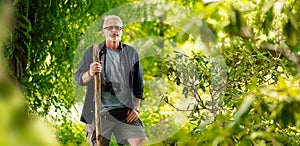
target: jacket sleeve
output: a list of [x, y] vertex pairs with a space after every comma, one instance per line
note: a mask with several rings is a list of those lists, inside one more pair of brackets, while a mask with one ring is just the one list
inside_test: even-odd
[[143, 75], [141, 63], [139, 59], [138, 60], [134, 65], [133, 76], [133, 93], [136, 98], [144, 99], [143, 98], [143, 87], [144, 89]]
[[82, 78], [83, 74], [89, 70], [89, 67], [92, 62], [92, 47], [91, 47], [87, 50], [86, 51], [79, 65], [75, 74], [75, 79], [77, 83], [81, 86], [85, 86], [88, 84], [84, 84], [82, 80]]

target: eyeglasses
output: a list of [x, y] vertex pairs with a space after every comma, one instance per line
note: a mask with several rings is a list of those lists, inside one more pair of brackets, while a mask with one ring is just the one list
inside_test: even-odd
[[107, 29], [111, 31], [111, 30], [116, 29], [114, 30], [118, 31], [122, 30], [122, 27], [118, 26], [107, 26], [109, 27], [104, 27], [104, 29]]

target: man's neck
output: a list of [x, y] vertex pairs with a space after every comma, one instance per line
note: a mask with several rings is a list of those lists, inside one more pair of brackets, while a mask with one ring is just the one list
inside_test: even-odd
[[119, 46], [119, 41], [116, 41], [106, 40], [106, 47], [112, 49], [113, 50], [117, 50]]

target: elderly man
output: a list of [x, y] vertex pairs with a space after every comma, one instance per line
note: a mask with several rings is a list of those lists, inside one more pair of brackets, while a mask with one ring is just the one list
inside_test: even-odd
[[138, 115], [138, 109], [143, 96], [143, 75], [139, 57], [135, 49], [131, 46], [122, 43], [121, 38], [123, 34], [123, 22], [118, 16], [110, 15], [105, 17], [102, 30], [102, 35], [106, 37], [106, 39], [103, 43], [98, 44], [100, 54], [101, 62], [93, 62], [93, 46], [87, 49], [79, 66], [75, 74], [75, 78], [78, 84], [87, 87], [86, 95], [83, 109], [81, 117], [82, 122], [86, 123], [86, 138], [90, 145], [96, 145], [95, 130], [95, 118], [94, 87], [95, 85], [93, 76], [97, 73], [101, 73], [101, 83], [102, 88], [101, 91], [101, 117], [102, 129], [101, 131], [102, 145], [109, 145], [113, 133], [119, 145], [120, 144], [129, 144], [132, 146], [138, 146], [145, 142], [146, 138], [142, 123]]

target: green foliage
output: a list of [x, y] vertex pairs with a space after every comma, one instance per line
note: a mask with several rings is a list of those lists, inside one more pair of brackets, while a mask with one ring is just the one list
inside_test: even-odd
[[[14, 29], [13, 36], [6, 44], [6, 57], [10, 62], [11, 66], [9, 72], [20, 81], [19, 82], [24, 88], [25, 93], [30, 113], [44, 116], [48, 114], [51, 108], [55, 108], [58, 112], [62, 107], [69, 109], [75, 102], [72, 86], [72, 77], [73, 79], [72, 67], [74, 52], [78, 44], [80, 38], [93, 20], [102, 13], [108, 10], [110, 8], [103, 9], [99, 9], [95, 7], [106, 3], [106, 1], [99, 2], [85, 1], [80, 2], [70, 1], [62, 2], [54, 1], [44, 2], [27, 0], [29, 1], [16, 1], [14, 6], [19, 8], [16, 13], [17, 19], [17, 24]], [[120, 3], [115, 3], [115, 6], [122, 4]]]
[[269, 86], [262, 88], [262, 94], [272, 98], [273, 97], [274, 98], [269, 109], [270, 119], [275, 121], [276, 122], [283, 128], [287, 128], [291, 126], [294, 126], [298, 128], [300, 127], [299, 114], [299, 108], [297, 108], [299, 105], [299, 97], [300, 91], [298, 87], [299, 87], [299, 80], [295, 80], [285, 79], [281, 77], [280, 76], [278, 84], [275, 86]]
[[[289, 55], [287, 48], [283, 47], [285, 42], [289, 45], [289, 49], [295, 53], [300, 50], [294, 47], [298, 42], [299, 37], [296, 36], [297, 28], [299, 23], [296, 19], [297, 7], [297, 2], [285, 3], [281, 1], [262, 2], [258, 4], [249, 1], [231, 4], [231, 2], [218, 2], [205, 6], [197, 3], [193, 6], [202, 7], [201, 12], [209, 12], [214, 11], [214, 14], [208, 13], [203, 17], [208, 22], [216, 36], [224, 55], [227, 67], [227, 76], [225, 97], [220, 112], [223, 115], [217, 115], [215, 120], [203, 132], [203, 128], [200, 124], [204, 117], [194, 114], [191, 119], [191, 123], [195, 123], [195, 129], [192, 131], [196, 133], [195, 137], [199, 137], [198, 144], [203, 145], [234, 145], [238, 144], [247, 145], [266, 144], [277, 145], [281, 144], [285, 145], [290, 144], [295, 145], [299, 145], [297, 130], [299, 117], [298, 112], [295, 108], [299, 106], [297, 100], [293, 97], [299, 97], [298, 88], [300, 82], [296, 80], [294, 84], [281, 89], [279, 87], [286, 84], [282, 82], [288, 79], [277, 78], [283, 75], [289, 77], [296, 74], [295, 69], [296, 64], [299, 69], [299, 64], [293, 60], [293, 54]], [[171, 61], [176, 60], [173, 64], [169, 65], [169, 70], [166, 74], [172, 77], [172, 81], [178, 83], [184, 82], [184, 79], [190, 77], [192, 74], [185, 71], [180, 71], [180, 67], [185, 66], [189, 70], [192, 69], [171, 57]], [[270, 87], [275, 86], [272, 93], [274, 97], [267, 96], [259, 93], [268, 85]], [[205, 76], [199, 76], [199, 81], [211, 81], [212, 75]], [[276, 102], [269, 98], [280, 99], [281, 92], [285, 93], [286, 100]], [[281, 47], [281, 51], [265, 46], [271, 44]], [[204, 91], [210, 86], [200, 87], [195, 88]], [[189, 93], [187, 88], [183, 88], [183, 94]], [[205, 107], [202, 102], [198, 102], [198, 107]], [[286, 90], [289, 88], [292, 92], [292, 98]], [[194, 108], [200, 114], [203, 108]], [[206, 69], [207, 71], [200, 70], [199, 73], [211, 71]], [[184, 72], [184, 76], [176, 73], [178, 72]], [[198, 57], [189, 57], [189, 61]], [[290, 130], [286, 134], [281, 131]], [[291, 60], [296, 63], [294, 64], [287, 60]], [[203, 54], [197, 54], [202, 58]], [[255, 17], [260, 14], [261, 17]], [[200, 68], [201, 64], [196, 66]], [[294, 5], [296, 7], [288, 7]], [[200, 59], [199, 61], [206, 62]]]
[[[172, 137], [156, 145], [299, 145], [299, 130], [300, 126], [299, 103], [300, 92], [298, 75], [300, 71], [299, 57], [300, 47], [299, 38], [300, 2], [295, 0], [279, 1], [240, 1], [230, 0], [205, 3], [196, 1], [178, 1], [174, 2], [194, 11], [195, 17], [203, 20], [203, 26], [209, 26], [215, 38], [209, 35], [210, 31], [204, 29], [192, 21], [190, 15], [182, 14], [188, 16], [184, 21], [190, 25], [173, 26], [167, 22], [174, 19], [174, 14], [171, 10], [164, 12], [165, 5], [160, 7], [147, 7], [148, 9], [138, 11], [138, 15], [147, 20], [155, 16], [155, 20], [151, 21], [133, 23], [129, 20], [123, 20], [129, 24], [124, 27], [125, 33], [122, 39], [126, 42], [133, 42], [138, 48], [146, 42], [136, 40], [148, 37], [155, 38], [152, 44], [140, 51], [146, 80], [144, 105], [140, 115], [146, 126], [164, 125], [162, 121], [172, 116], [172, 112], [180, 109], [173, 105], [192, 98], [195, 103], [182, 109], [192, 111], [189, 123], [180, 131]], [[81, 56], [74, 56], [77, 46], [85, 49], [101, 37], [98, 29], [93, 29], [94, 32], [87, 32], [84, 37], [86, 42], [78, 42], [89, 26], [99, 27], [99, 24], [92, 24], [98, 17], [112, 9], [126, 3], [126, 1], [60, 1], [36, 1], [26, 0], [13, 2], [16, 8], [16, 24], [9, 40], [5, 44], [5, 57], [8, 61], [9, 67], [8, 73], [16, 79], [23, 89], [29, 115], [33, 116], [52, 117], [55, 121], [57, 136], [63, 145], [78, 145], [85, 144], [83, 125], [73, 122], [70, 114], [62, 114], [70, 112], [76, 100], [80, 101], [83, 99], [75, 99], [73, 86], [73, 64], [80, 62]], [[198, 33], [202, 34], [200, 38], [205, 49], [192, 47], [198, 40], [194, 37]], [[154, 9], [164, 13], [151, 14], [145, 13]], [[189, 53], [178, 51], [181, 46], [184, 50], [195, 49]], [[158, 132], [153, 128], [148, 131], [154, 135]], [[169, 128], [175, 128], [179, 126], [168, 123]], [[6, 91], [7, 87], [2, 85], [1, 91]], [[80, 96], [85, 90], [77, 89], [81, 91]], [[214, 50], [221, 49], [222, 53]], [[122, 15], [132, 12], [126, 11]], [[61, 114], [52, 115], [53, 112]]]
[[63, 146], [64, 145], [81, 145], [86, 144], [85, 141], [86, 141], [85, 137], [84, 124], [82, 123], [78, 123], [78, 121], [74, 121], [68, 120], [69, 121], [65, 121], [59, 125], [57, 126], [59, 126], [57, 130], [57, 134], [59, 139]]
[[[0, 145], [9, 145], [20, 146], [25, 145], [38, 146], [42, 145], [47, 146], [58, 146], [59, 144], [55, 137], [54, 133], [49, 126], [39, 120], [28, 117], [26, 109], [24, 102], [24, 98], [21, 93], [17, 86], [12, 82], [4, 72], [0, 72], [0, 114], [1, 118], [0, 125]], [[0, 61], [1, 67], [3, 62]]]
[[[16, 24], [13, 29], [12, 36], [5, 44], [5, 57], [8, 61], [9, 65], [8, 71], [12, 77], [16, 79], [24, 92], [29, 115], [38, 117], [40, 116], [45, 117], [54, 116], [48, 113], [54, 112], [59, 113], [67, 111], [74, 105], [75, 101], [73, 89], [73, 76], [72, 67], [75, 50], [81, 37], [91, 22], [104, 12], [111, 8], [122, 4], [122, 2], [116, 2], [108, 7], [101, 7], [109, 1], [60, 1], [35, 1], [28, 0], [24, 1], [15, 1], [14, 5], [16, 8]], [[71, 140], [75, 143], [81, 143], [83, 139], [81, 134], [76, 136], [76, 133], [82, 133], [83, 129], [77, 130], [75, 126], [68, 121], [63, 121], [60, 116], [55, 122], [64, 124], [58, 125], [60, 139], [64, 144]], [[69, 133], [61, 129], [64, 128], [66, 131], [69, 127]], [[71, 136], [75, 136], [73, 140]]]

